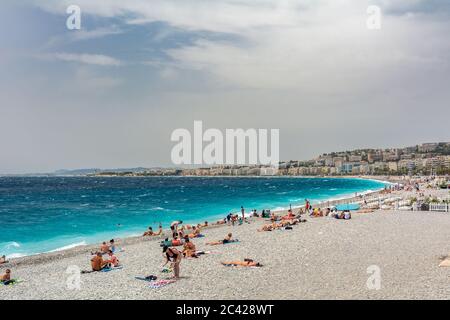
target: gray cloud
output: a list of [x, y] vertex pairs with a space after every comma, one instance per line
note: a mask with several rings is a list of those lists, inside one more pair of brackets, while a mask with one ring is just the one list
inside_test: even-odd
[[[319, 153], [359, 147], [400, 146], [435, 140], [449, 140], [449, 130], [442, 120], [450, 117], [448, 84], [450, 72], [450, 22], [442, 17], [450, 11], [444, 1], [365, 1], [353, 0], [287, 1], [172, 1], [111, 1], [78, 0], [86, 17], [102, 21], [102, 27], [89, 25], [81, 34], [56, 34], [61, 40], [37, 52], [16, 47], [9, 40], [7, 50], [0, 51], [0, 146], [4, 154], [0, 160], [0, 172], [53, 170], [59, 168], [170, 165], [170, 132], [179, 127], [192, 128], [193, 120], [203, 120], [206, 127], [227, 128], [280, 128], [281, 159], [306, 159]], [[69, 1], [44, 0], [29, 2], [50, 16], [63, 17]], [[366, 29], [367, 9], [368, 4], [379, 4], [383, 12], [382, 29], [375, 31]], [[158, 21], [165, 26], [155, 34], [147, 31]], [[29, 39], [41, 36], [28, 31]], [[36, 59], [38, 55], [54, 59]], [[131, 27], [123, 30], [121, 23]], [[105, 27], [110, 21], [112, 28]]]

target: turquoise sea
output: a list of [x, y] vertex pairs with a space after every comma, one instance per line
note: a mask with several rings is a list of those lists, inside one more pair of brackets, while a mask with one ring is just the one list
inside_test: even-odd
[[130, 178], [122, 177], [112, 178], [82, 177], [0, 177], [0, 255], [6, 254], [10, 258], [63, 249], [110, 239], [141, 234], [151, 224], [155, 229], [160, 222], [166, 227], [174, 220], [181, 220], [192, 223], [218, 220], [230, 212], [238, 212], [243, 205], [248, 212], [253, 209], [272, 209], [303, 205], [306, 198], [313, 202], [323, 200], [338, 198], [384, 187], [385, 183], [377, 181], [350, 178], [246, 177], [145, 177]]

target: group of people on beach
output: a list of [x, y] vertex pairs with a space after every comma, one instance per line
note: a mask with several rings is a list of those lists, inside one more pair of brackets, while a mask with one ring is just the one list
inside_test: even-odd
[[[171, 223], [170, 228], [172, 239], [166, 238], [161, 242], [162, 250], [165, 262], [163, 268], [170, 263], [170, 268], [165, 268], [166, 271], [173, 271], [174, 279], [180, 279], [180, 265], [183, 258], [198, 258], [207, 252], [198, 250], [192, 239], [204, 236], [201, 232], [202, 228], [210, 226], [206, 220], [203, 224], [192, 225], [184, 224], [180, 219]], [[328, 208], [324, 210], [312, 207], [307, 199], [306, 204], [304, 209], [300, 209], [297, 215], [293, 213], [292, 208], [288, 210], [287, 214], [283, 216], [278, 216], [268, 210], [263, 210], [259, 215], [256, 209], [252, 210], [250, 216], [270, 219], [270, 223], [262, 226], [258, 231], [271, 231], [279, 229], [291, 230], [293, 226], [306, 221], [301, 215], [308, 213], [312, 217], [316, 217], [332, 215], [339, 219], [347, 219], [347, 213], [337, 214]], [[92, 252], [91, 265], [91, 270], [82, 272], [84, 273], [97, 272], [115, 268], [121, 267], [118, 257], [116, 256], [117, 250], [114, 239], [112, 239], [108, 242], [103, 242], [100, 246], [99, 250]], [[241, 215], [230, 213], [222, 220], [220, 220], [214, 224], [227, 224], [231, 226], [240, 225], [244, 223], [250, 223], [248, 219], [245, 215], [245, 209], [241, 206]], [[263, 265], [251, 259], [246, 258], [242, 261], [222, 261], [221, 265], [228, 266], [259, 267]], [[230, 231], [223, 239], [214, 241], [206, 242], [206, 245], [213, 246], [222, 245], [240, 241], [234, 238]], [[157, 232], [154, 232], [151, 226], [143, 234], [144, 237], [149, 237], [164, 236], [163, 228], [160, 222]], [[6, 273], [0, 276], [0, 281], [5, 284], [11, 284], [11, 270], [7, 268]], [[6, 263], [6, 256], [0, 257], [0, 264]], [[179, 250], [175, 247], [183, 247]]]
[[[116, 268], [120, 266], [119, 260], [115, 254], [117, 250], [114, 239], [110, 239], [109, 244], [107, 242], [103, 242], [98, 251], [90, 253], [94, 256], [90, 259], [91, 263], [92, 271], [85, 271], [83, 273], [103, 271], [101, 270]], [[106, 260], [104, 257], [106, 254]]]

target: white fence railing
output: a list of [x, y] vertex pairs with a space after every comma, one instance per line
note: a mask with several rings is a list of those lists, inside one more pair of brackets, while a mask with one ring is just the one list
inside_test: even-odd
[[450, 207], [449, 204], [445, 203], [439, 204], [431, 203], [429, 206], [429, 211], [449, 212]]

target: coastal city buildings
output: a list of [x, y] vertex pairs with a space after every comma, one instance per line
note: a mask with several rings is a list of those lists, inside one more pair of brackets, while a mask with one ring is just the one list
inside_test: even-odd
[[351, 175], [407, 175], [422, 174], [429, 175], [434, 174], [441, 175], [450, 174], [450, 142], [442, 142], [438, 143], [426, 143], [414, 146], [402, 148], [378, 149], [363, 149], [325, 154], [321, 155], [314, 159], [303, 161], [295, 160], [280, 162], [278, 170], [273, 168], [259, 165], [245, 166], [228, 166], [224, 165], [209, 167], [182, 169], [167, 169], [161, 168], [135, 172], [106, 172], [96, 173], [96, 175], [120, 175], [124, 176], [143, 175], [147, 176], [156, 175], [205, 176], [262, 176], [269, 175], [292, 176], [328, 176]]

